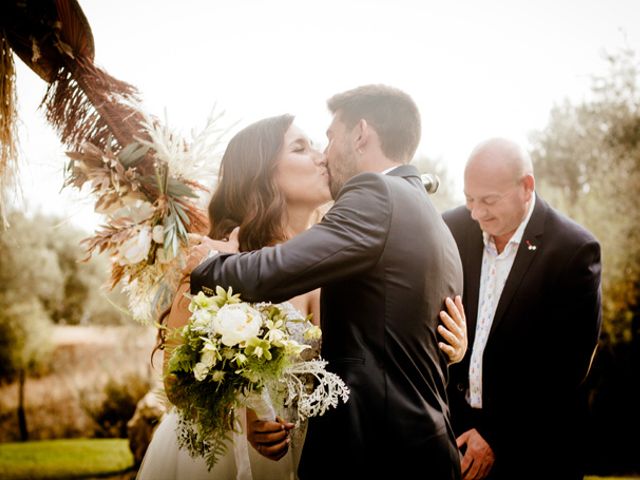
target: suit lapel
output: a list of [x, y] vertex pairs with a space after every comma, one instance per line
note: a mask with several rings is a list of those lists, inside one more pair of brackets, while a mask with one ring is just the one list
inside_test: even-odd
[[548, 207], [546, 203], [538, 196], [536, 198], [536, 204], [528, 225], [525, 230], [512, 267], [508, 276], [495, 313], [491, 328], [492, 334], [502, 319], [512, 300], [515, 294], [520, 287], [527, 272], [532, 262], [542, 245], [544, 229], [544, 222]]

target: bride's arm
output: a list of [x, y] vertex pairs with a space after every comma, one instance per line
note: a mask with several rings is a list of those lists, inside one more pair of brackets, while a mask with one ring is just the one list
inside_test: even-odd
[[163, 372], [165, 391], [168, 398], [172, 403], [176, 404], [180, 398], [179, 393], [174, 390], [175, 376], [168, 375], [168, 363], [172, 352], [180, 343], [173, 333], [176, 329], [186, 325], [190, 316], [188, 308], [190, 301], [184, 294], [189, 292], [188, 276], [185, 281], [181, 283], [177, 290], [166, 323], [168, 331], [164, 345]]
[[466, 324], [466, 318], [462, 301], [460, 296], [456, 296], [455, 301], [448, 298], [444, 299], [447, 307], [447, 311], [441, 311], [440, 316], [442, 324], [438, 326], [438, 331], [445, 342], [439, 342], [439, 347], [448, 357], [448, 363], [452, 364], [460, 362], [463, 358], [466, 352], [468, 344], [468, 340]]

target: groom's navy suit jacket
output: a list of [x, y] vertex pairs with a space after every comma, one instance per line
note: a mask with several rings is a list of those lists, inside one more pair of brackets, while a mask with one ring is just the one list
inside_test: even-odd
[[577, 461], [572, 455], [580, 438], [580, 384], [587, 372], [599, 335], [601, 316], [600, 282], [601, 270], [599, 244], [589, 232], [553, 209], [538, 195], [534, 210], [524, 233], [497, 307], [483, 356], [482, 377], [482, 410], [471, 409], [464, 398], [469, 384], [469, 365], [476, 329], [483, 248], [482, 231], [464, 206], [444, 213], [444, 217], [458, 244], [464, 271], [464, 304], [467, 320], [469, 348], [462, 362], [451, 366], [448, 392], [456, 435], [472, 428], [476, 428], [495, 451], [496, 461], [492, 478], [509, 479], [548, 478], [561, 479], [576, 478]]
[[446, 399], [447, 363], [437, 344], [438, 313], [443, 307], [444, 298], [462, 292], [462, 269], [456, 245], [447, 227], [429, 199], [414, 167], [403, 165], [386, 174], [361, 173], [347, 182], [320, 223], [283, 244], [253, 252], [215, 257], [199, 266], [191, 275], [191, 289], [193, 294], [204, 287], [231, 286], [246, 300], [279, 302], [321, 286], [322, 355], [328, 362], [328, 369], [340, 375], [351, 390], [349, 401], [310, 421], [299, 471], [301, 478], [402, 478], [403, 473], [422, 471], [435, 480], [459, 478], [459, 462]]

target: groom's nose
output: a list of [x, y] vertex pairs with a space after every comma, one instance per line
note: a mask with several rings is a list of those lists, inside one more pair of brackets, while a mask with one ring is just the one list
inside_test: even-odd
[[327, 161], [326, 156], [323, 152], [316, 152], [315, 159], [314, 157], [314, 162], [319, 166], [325, 166], [327, 165]]

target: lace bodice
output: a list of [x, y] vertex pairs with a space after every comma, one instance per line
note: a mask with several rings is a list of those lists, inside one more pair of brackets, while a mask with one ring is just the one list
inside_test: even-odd
[[319, 357], [320, 353], [320, 340], [308, 340], [304, 338], [304, 332], [308, 329], [308, 324], [305, 320], [305, 316], [289, 302], [284, 302], [279, 304], [281, 308], [287, 316], [289, 320], [287, 327], [291, 336], [291, 338], [299, 343], [311, 346], [301, 354], [303, 360], [308, 360]]

